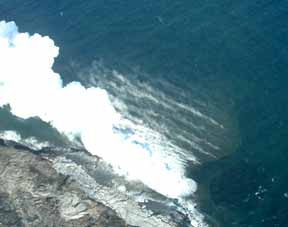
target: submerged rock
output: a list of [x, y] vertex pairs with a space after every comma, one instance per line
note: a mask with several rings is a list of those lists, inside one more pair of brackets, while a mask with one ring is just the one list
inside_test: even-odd
[[98, 202], [87, 196], [85, 192], [80, 188], [79, 184], [72, 180], [67, 176], [57, 173], [50, 161], [25, 150], [18, 150], [14, 148], [0, 147], [0, 227], [21, 227], [27, 226], [31, 227], [48, 226], [79, 227], [90, 226], [125, 227], [125, 222], [112, 209]]

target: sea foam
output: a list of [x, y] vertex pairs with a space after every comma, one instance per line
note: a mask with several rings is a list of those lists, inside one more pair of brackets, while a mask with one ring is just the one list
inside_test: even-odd
[[37, 116], [71, 138], [80, 138], [86, 149], [93, 154], [99, 156], [112, 165], [115, 172], [133, 180], [139, 180], [154, 190], [171, 198], [179, 198], [187, 196], [195, 192], [197, 186], [194, 181], [185, 177], [184, 167], [178, 163], [174, 158], [167, 155], [159, 149], [149, 146], [149, 141], [137, 140], [137, 135], [131, 136], [120, 130], [115, 130], [123, 119], [110, 102], [108, 93], [103, 89], [96, 87], [85, 88], [78, 82], [72, 82], [64, 86], [60, 75], [52, 70], [54, 60], [58, 55], [59, 49], [49, 37], [36, 34], [20, 33], [14, 22], [0, 21], [0, 106], [9, 105], [13, 114], [24, 119]]

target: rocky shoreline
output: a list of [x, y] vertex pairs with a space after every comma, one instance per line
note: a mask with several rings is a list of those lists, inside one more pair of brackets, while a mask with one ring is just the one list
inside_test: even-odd
[[53, 167], [53, 162], [34, 154], [30, 150], [16, 149], [12, 147], [8, 147], [0, 146], [0, 180], [1, 184], [0, 189], [0, 226], [2, 227], [43, 226], [62, 226], [69, 227], [90, 226], [125, 227], [125, 222], [112, 209], [98, 202], [87, 196], [76, 182], [63, 175], [58, 173]]
[[35, 150], [17, 142], [0, 139], [0, 227], [26, 227], [53, 226], [57, 227], [64, 226], [90, 227], [94, 226], [101, 227], [126, 227], [130, 226], [153, 227], [186, 227], [191, 225], [186, 213], [179, 208], [176, 202], [162, 197], [139, 183], [132, 182], [131, 184], [124, 179], [113, 175], [109, 166], [99, 158], [91, 155], [84, 150], [76, 148], [57, 148], [47, 147], [40, 150]]

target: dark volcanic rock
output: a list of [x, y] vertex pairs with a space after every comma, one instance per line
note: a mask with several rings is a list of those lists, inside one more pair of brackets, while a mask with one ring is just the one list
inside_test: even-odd
[[28, 151], [5, 147], [0, 147], [0, 227], [23, 227], [21, 226], [38, 227], [53, 226], [58, 227], [62, 226], [89, 227], [95, 226], [100, 227], [125, 227], [124, 221], [118, 217], [114, 211], [106, 206], [91, 199], [80, 189], [79, 185], [69, 178], [59, 174], [52, 167], [52, 163]]

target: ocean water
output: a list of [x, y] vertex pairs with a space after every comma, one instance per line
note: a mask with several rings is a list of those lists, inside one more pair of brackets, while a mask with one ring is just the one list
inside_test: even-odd
[[[16, 77], [11, 83], [15, 95], [7, 95], [14, 117], [9, 111], [9, 107], [3, 107], [0, 112], [0, 131], [16, 131], [23, 138], [35, 137], [40, 141], [57, 144], [66, 143], [72, 131], [81, 136], [87, 149], [113, 164], [120, 174], [139, 179], [153, 189], [169, 197], [176, 198], [192, 196], [198, 212], [202, 215], [209, 226], [237, 227], [288, 226], [288, 208], [287, 127], [288, 105], [287, 98], [288, 29], [287, 25], [288, 1], [223, 1], [219, 2], [205, 1], [114, 1], [34, 1], [11, 1], [1, 0], [0, 5], [0, 20], [15, 21], [20, 32], [38, 33], [49, 36], [61, 50], [52, 69], [61, 75], [64, 86], [72, 81], [79, 81], [86, 88], [98, 88], [88, 104], [89, 95], [83, 94], [83, 99], [79, 98], [84, 88], [70, 89], [62, 102], [53, 100], [43, 115], [38, 105], [30, 112], [28, 98], [14, 101], [13, 96], [41, 85], [47, 87], [48, 82], [37, 84], [37, 70], [34, 76]], [[43, 67], [49, 68], [49, 57], [43, 52], [35, 50], [35, 56], [28, 62], [32, 63], [39, 56], [43, 56]], [[53, 110], [62, 106], [68, 106], [63, 118], [55, 119]], [[61, 123], [71, 115], [69, 123], [77, 123], [71, 130]], [[17, 61], [8, 61], [2, 51], [2, 71], [7, 62], [16, 66]], [[103, 136], [112, 140], [108, 142], [91, 143], [90, 141]], [[152, 166], [155, 176], [142, 171]], [[0, 104], [5, 103], [5, 97], [1, 91]], [[20, 109], [17, 101], [27, 104]], [[85, 127], [95, 121], [91, 130]], [[82, 124], [86, 119], [90, 119], [84, 128]], [[139, 171], [134, 175], [130, 173], [139, 167]], [[38, 118], [22, 119], [34, 116], [40, 117], [43, 121]], [[54, 50], [54, 46], [50, 42], [49, 49]], [[49, 122], [54, 123], [54, 128], [49, 127]], [[114, 160], [115, 152], [120, 156]], [[133, 160], [138, 166], [130, 165]], [[21, 71], [10, 75], [19, 75]], [[61, 134], [55, 128], [67, 134]], [[168, 181], [162, 178], [167, 175]], [[79, 105], [85, 102], [89, 105]], [[81, 115], [88, 112], [93, 114]]]

